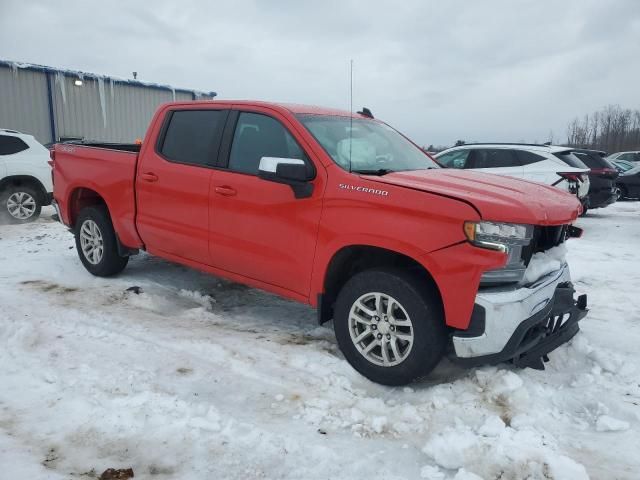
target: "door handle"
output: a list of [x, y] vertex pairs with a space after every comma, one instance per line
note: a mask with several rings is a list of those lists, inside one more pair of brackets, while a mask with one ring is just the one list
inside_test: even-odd
[[219, 187], [215, 187], [215, 192], [221, 195], [226, 196], [235, 196], [237, 193], [237, 191], [231, 187], [227, 186], [217, 186]]
[[149, 172], [146, 172], [141, 174], [141, 178], [146, 181], [149, 182], [155, 182], [158, 180], [158, 176], [153, 173]]

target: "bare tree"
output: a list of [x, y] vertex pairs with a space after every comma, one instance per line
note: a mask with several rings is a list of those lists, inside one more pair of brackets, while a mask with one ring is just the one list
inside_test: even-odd
[[584, 148], [590, 148], [613, 152], [625, 150], [640, 150], [640, 110], [623, 109], [618, 105], [609, 105], [591, 115], [585, 115], [583, 119], [575, 118], [568, 123], [567, 130], [567, 145]]

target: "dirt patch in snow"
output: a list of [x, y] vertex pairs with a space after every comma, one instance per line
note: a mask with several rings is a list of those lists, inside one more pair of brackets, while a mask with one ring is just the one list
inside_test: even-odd
[[66, 294], [73, 293], [79, 291], [79, 289], [74, 287], [68, 287], [64, 286], [54, 283], [42, 280], [27, 280], [19, 283], [22, 285], [28, 286], [43, 292], [51, 292], [55, 294]]

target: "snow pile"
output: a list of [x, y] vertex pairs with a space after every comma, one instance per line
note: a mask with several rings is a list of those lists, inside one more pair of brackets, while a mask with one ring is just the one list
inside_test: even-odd
[[523, 281], [526, 284], [532, 283], [547, 274], [559, 270], [564, 263], [566, 263], [566, 256], [567, 252], [566, 243], [563, 243], [546, 251], [535, 253], [532, 257], [525, 272]]
[[581, 480], [589, 478], [584, 467], [568, 457], [557, 452], [558, 447], [554, 440], [543, 435], [533, 428], [524, 428], [519, 430], [499, 424], [500, 418], [490, 417], [480, 429], [476, 430], [462, 424], [432, 435], [422, 450], [440, 467], [447, 470], [465, 469], [483, 478], [551, 478]]

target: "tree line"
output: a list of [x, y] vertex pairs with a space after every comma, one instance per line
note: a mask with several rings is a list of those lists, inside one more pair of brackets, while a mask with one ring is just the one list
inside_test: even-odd
[[577, 117], [569, 122], [567, 130], [567, 145], [575, 147], [602, 150], [611, 153], [629, 150], [640, 150], [640, 110], [623, 109], [618, 105], [610, 105], [590, 115], [586, 115], [581, 119]]

